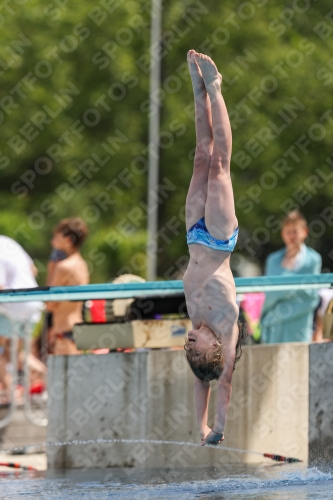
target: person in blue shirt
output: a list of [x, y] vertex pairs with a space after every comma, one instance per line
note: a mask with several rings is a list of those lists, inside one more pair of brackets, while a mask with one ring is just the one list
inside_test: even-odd
[[[314, 290], [294, 290], [288, 291], [267, 292], [261, 318], [261, 343], [310, 342], [312, 338], [314, 312], [319, 302], [318, 292]], [[303, 244], [308, 235], [307, 220], [297, 209], [286, 215], [282, 222], [281, 235], [286, 247], [269, 255], [266, 262], [265, 276], [291, 276], [305, 274], [320, 274], [322, 262], [320, 254]]]

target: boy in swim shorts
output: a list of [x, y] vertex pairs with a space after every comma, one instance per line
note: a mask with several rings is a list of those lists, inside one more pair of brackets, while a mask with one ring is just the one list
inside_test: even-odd
[[[230, 164], [232, 145], [232, 134], [226, 106], [221, 93], [222, 78], [215, 64], [210, 57], [190, 50], [187, 56], [194, 94], [195, 108], [196, 144], [193, 173], [186, 201], [186, 226], [190, 257], [189, 265], [184, 276], [184, 286], [187, 309], [194, 328], [189, 332], [185, 342], [186, 357], [195, 376], [195, 397], [197, 416], [203, 445], [208, 444], [219, 444], [224, 438], [224, 430], [231, 392], [231, 383], [235, 362], [240, 358], [240, 349], [243, 334], [239, 332], [235, 285], [230, 266], [230, 256], [237, 242], [238, 224], [235, 212], [233, 191], [230, 175]], [[208, 427], [208, 405], [210, 393], [210, 381], [217, 379], [218, 389], [216, 414], [213, 428]]]
[[[88, 229], [84, 221], [79, 218], [71, 218], [61, 220], [54, 229], [53, 236], [51, 242], [53, 249], [57, 251], [57, 257], [65, 255], [65, 259], [57, 259], [54, 266], [49, 268], [50, 272], [48, 286], [71, 286], [84, 285], [89, 283], [89, 272], [88, 267], [81, 255], [80, 249], [88, 234]], [[47, 311], [52, 313], [52, 326], [49, 331], [49, 339], [50, 343], [53, 347], [53, 353], [57, 355], [65, 355], [78, 354], [79, 352], [74, 342], [72, 330], [75, 323], [82, 323], [82, 307], [83, 303], [79, 301], [64, 301], [60, 302], [47, 302]]]

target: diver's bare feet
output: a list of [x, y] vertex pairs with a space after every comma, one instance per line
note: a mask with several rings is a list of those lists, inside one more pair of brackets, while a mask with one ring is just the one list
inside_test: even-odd
[[193, 87], [194, 94], [195, 96], [199, 94], [206, 93], [206, 90], [203, 78], [199, 67], [197, 62], [196, 61], [195, 56], [198, 54], [192, 49], [188, 51], [187, 56], [187, 60]]
[[219, 72], [213, 60], [208, 56], [204, 54], [199, 53], [195, 53], [195, 59], [199, 65], [204, 82], [206, 88], [208, 93], [211, 91], [221, 90], [220, 89], [222, 81], [222, 76]]

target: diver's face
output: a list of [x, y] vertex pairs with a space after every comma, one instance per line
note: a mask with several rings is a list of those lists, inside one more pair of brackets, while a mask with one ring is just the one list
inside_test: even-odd
[[209, 354], [209, 350], [215, 349], [218, 345], [218, 341], [216, 337], [212, 331], [208, 328], [204, 327], [200, 327], [199, 329], [194, 329], [189, 331], [188, 336], [188, 350], [195, 353], [198, 357], [205, 353]]

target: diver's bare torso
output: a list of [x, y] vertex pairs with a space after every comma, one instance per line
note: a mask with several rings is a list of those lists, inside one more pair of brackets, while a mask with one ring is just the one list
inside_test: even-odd
[[210, 328], [221, 341], [225, 345], [229, 344], [232, 336], [232, 344], [236, 345], [238, 336], [237, 320], [238, 318], [238, 307], [236, 303], [236, 295], [234, 279], [230, 267], [230, 253], [212, 249], [198, 244], [189, 244], [190, 261], [184, 277], [184, 288], [188, 312], [194, 328], [199, 329], [201, 325]]

